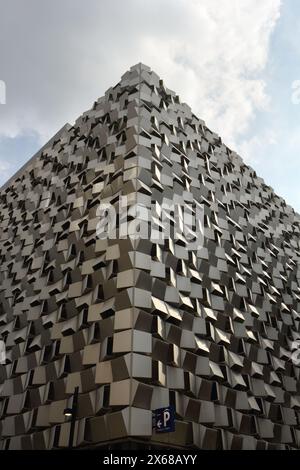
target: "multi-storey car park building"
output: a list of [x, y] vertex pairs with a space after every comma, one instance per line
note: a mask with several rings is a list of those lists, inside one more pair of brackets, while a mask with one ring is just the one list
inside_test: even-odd
[[[299, 340], [300, 306], [299, 236], [300, 218], [271, 188], [192, 113], [149, 67], [138, 64], [125, 73], [119, 83], [101, 98], [72, 125], [65, 126], [0, 190], [0, 337], [5, 343], [5, 358], [0, 368], [0, 449], [54, 449], [69, 446], [70, 423], [64, 414], [77, 386], [79, 390], [74, 439], [74, 447], [127, 446], [133, 441], [142, 447], [166, 445], [178, 448], [225, 449], [300, 449], [300, 390], [297, 348]], [[144, 218], [135, 208], [143, 206], [161, 232], [166, 231], [160, 217], [164, 198], [191, 207], [191, 214], [201, 205], [203, 216], [203, 244], [192, 250], [185, 234], [163, 238], [120, 236], [123, 224], [136, 222]], [[98, 236], [99, 206], [105, 204], [117, 207], [120, 196], [126, 196], [126, 217], [116, 216], [116, 237]], [[175, 432], [161, 434], [152, 429], [152, 411], [169, 405], [175, 408]], [[174, 228], [172, 214], [168, 220]]]

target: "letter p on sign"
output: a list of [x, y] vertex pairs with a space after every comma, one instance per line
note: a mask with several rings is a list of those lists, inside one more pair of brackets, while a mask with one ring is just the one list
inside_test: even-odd
[[173, 406], [157, 409], [153, 411], [153, 430], [157, 433], [165, 433], [174, 432], [175, 430], [175, 410]]

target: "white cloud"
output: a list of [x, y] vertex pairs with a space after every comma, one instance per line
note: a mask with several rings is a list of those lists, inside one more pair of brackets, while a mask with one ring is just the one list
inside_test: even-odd
[[274, 146], [278, 144], [278, 134], [273, 130], [267, 129], [258, 134], [253, 136], [248, 139], [244, 139], [237, 145], [236, 149], [243, 158], [246, 163], [250, 165], [254, 165], [259, 163], [263, 157], [265, 161], [272, 158], [272, 153], [270, 153], [270, 149]]
[[4, 182], [9, 176], [11, 167], [9, 163], [4, 161], [1, 161], [0, 159], [0, 182]]
[[93, 101], [104, 93], [109, 86], [114, 85], [130, 66], [141, 61], [153, 68], [164, 80], [167, 86], [173, 89], [192, 107], [193, 111], [221, 135], [226, 143], [234, 146], [237, 138], [245, 131], [253, 119], [257, 110], [266, 107], [268, 103], [264, 83], [260, 76], [267, 62], [270, 38], [280, 14], [280, 0], [160, 0], [145, 1], [91, 0], [85, 3], [78, 0], [54, 0], [50, 2], [13, 0], [7, 2], [0, 0], [1, 11], [0, 24], [0, 43], [7, 45], [0, 50], [1, 75], [7, 86], [7, 104], [0, 109], [0, 134], [14, 136], [29, 130], [37, 132], [44, 141], [67, 121], [72, 122], [81, 113], [92, 106]]

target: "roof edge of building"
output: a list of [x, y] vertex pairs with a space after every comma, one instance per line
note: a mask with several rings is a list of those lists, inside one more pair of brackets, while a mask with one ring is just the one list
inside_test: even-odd
[[68, 131], [72, 126], [68, 123], [66, 123], [62, 128], [43, 145], [20, 169], [18, 169], [16, 173], [9, 178], [7, 182], [6, 182], [0, 187], [0, 191], [3, 191], [7, 189], [24, 171], [41, 153], [44, 149], [53, 143], [64, 131]]

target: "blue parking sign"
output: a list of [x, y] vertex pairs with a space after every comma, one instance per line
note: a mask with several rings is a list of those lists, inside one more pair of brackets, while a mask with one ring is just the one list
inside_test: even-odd
[[158, 433], [164, 433], [175, 432], [175, 410], [173, 406], [169, 406], [169, 407], [160, 408], [153, 411], [153, 429]]

